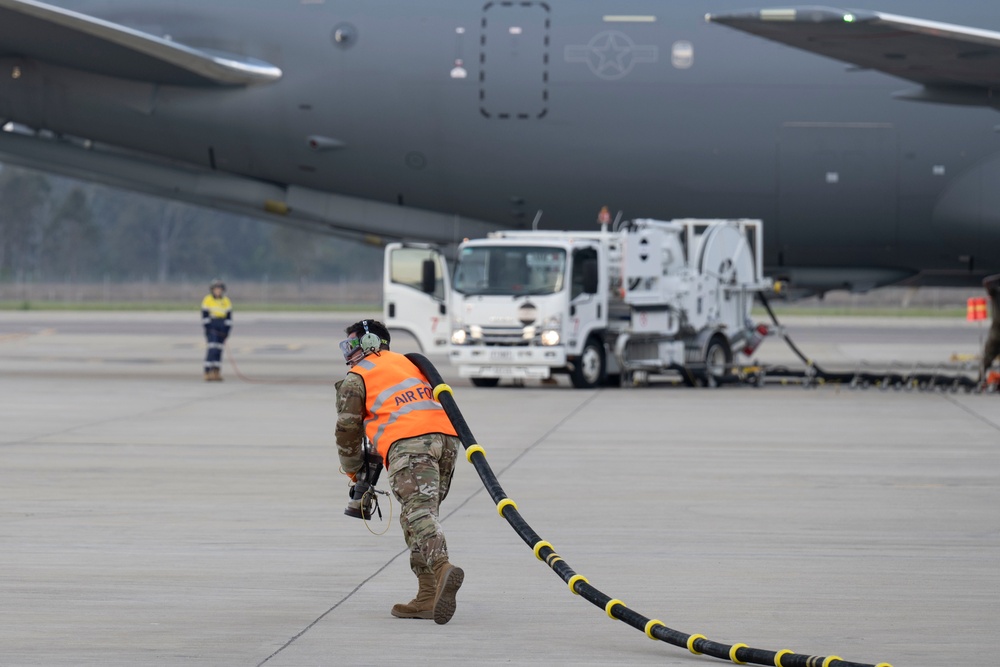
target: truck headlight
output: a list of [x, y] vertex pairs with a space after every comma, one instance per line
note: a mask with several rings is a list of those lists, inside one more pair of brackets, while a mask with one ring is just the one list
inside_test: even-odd
[[561, 316], [557, 314], [549, 317], [545, 320], [541, 328], [540, 342], [544, 346], [554, 346], [559, 344], [561, 339], [560, 330], [561, 332]]
[[452, 344], [459, 345], [464, 345], [466, 341], [467, 335], [465, 329], [455, 329], [451, 336], [451, 340]]
[[560, 333], [556, 330], [544, 330], [541, 335], [540, 339], [543, 346], [554, 346], [559, 344], [560, 340]]

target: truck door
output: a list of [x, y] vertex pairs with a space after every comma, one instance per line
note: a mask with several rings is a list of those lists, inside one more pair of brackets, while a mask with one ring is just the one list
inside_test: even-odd
[[574, 353], [578, 353], [583, 347], [590, 332], [597, 329], [604, 329], [607, 324], [607, 312], [606, 269], [599, 261], [600, 254], [596, 246], [577, 247], [572, 253], [570, 305], [568, 328], [568, 347]]
[[448, 308], [450, 284], [445, 257], [434, 247], [429, 245], [392, 243], [387, 246], [385, 252], [383, 290], [384, 315], [387, 328], [406, 331], [418, 340], [423, 353], [446, 352], [450, 332]]

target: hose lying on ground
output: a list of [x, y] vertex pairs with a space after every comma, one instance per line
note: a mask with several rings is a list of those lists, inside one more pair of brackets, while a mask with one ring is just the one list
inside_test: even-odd
[[418, 354], [404, 355], [413, 362], [428, 379], [433, 387], [434, 398], [439, 401], [453, 424], [466, 452], [466, 458], [474, 466], [499, 513], [532, 550], [537, 558], [545, 563], [568, 584], [570, 591], [584, 598], [605, 611], [610, 618], [620, 620], [643, 632], [651, 639], [659, 640], [688, 650], [695, 654], [703, 654], [739, 664], [773, 665], [777, 667], [892, 667], [887, 663], [872, 664], [847, 661], [837, 656], [810, 656], [786, 650], [775, 651], [753, 648], [741, 643], [729, 644], [713, 641], [700, 634], [689, 634], [671, 629], [658, 620], [648, 618], [627, 607], [622, 600], [612, 598], [590, 584], [587, 579], [573, 570], [564, 559], [557, 554], [551, 543], [541, 539], [519, 513], [516, 503], [507, 497], [486, 459], [485, 450], [477, 443], [454, 398], [451, 388], [443, 382], [441, 375], [427, 358]]
[[962, 374], [952, 375], [935, 372], [928, 373], [914, 372], [904, 373], [888, 372], [833, 372], [825, 370], [801, 351], [784, 331], [764, 293], [757, 293], [758, 297], [787, 344], [792, 351], [807, 367], [806, 371], [789, 371], [785, 369], [769, 368], [765, 372], [772, 377], [805, 377], [823, 382], [844, 383], [853, 386], [878, 386], [885, 388], [891, 386], [913, 388], [917, 387], [928, 388], [941, 387], [956, 390], [963, 388], [967, 391], [981, 388], [979, 382]]

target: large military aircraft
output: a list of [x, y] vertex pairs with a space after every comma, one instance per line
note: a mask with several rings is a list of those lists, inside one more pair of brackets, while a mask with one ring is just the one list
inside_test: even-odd
[[604, 204], [631, 217], [744, 217], [764, 219], [766, 271], [806, 289], [861, 289], [902, 281], [918, 284], [971, 283], [1000, 267], [1000, 9], [980, 0], [879, 0], [879, 11], [809, 7], [745, 10], [730, 0], [143, 0], [0, 0], [0, 156], [0, 160], [235, 211], [247, 212], [378, 242], [404, 238], [449, 243], [501, 227], [590, 228]]

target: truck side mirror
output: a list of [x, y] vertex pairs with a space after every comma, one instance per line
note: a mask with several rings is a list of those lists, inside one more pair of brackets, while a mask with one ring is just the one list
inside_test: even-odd
[[422, 263], [421, 270], [421, 290], [428, 295], [433, 295], [436, 290], [436, 268], [434, 259], [425, 259]]
[[582, 288], [584, 293], [591, 294], [596, 294], [598, 291], [598, 263], [596, 259], [591, 258], [583, 261], [581, 265], [581, 270], [583, 282]]

